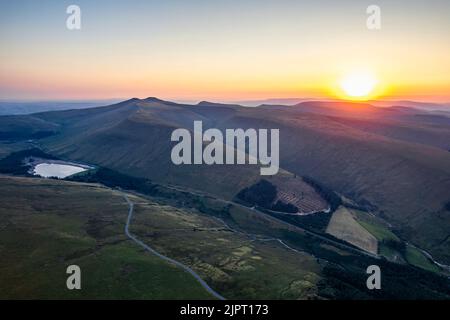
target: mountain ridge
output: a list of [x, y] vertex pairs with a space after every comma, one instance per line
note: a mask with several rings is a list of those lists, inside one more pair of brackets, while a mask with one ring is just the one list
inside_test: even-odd
[[[367, 105], [373, 118], [356, 118], [353, 113], [349, 118], [344, 111], [338, 117], [336, 107], [343, 105], [350, 110], [353, 104], [305, 104], [311, 107], [322, 106], [321, 112], [311, 112], [300, 107], [279, 106], [256, 108], [229, 106], [213, 107], [160, 102], [151, 99], [149, 103], [140, 99], [125, 101], [109, 106], [88, 109], [41, 113], [22, 118], [22, 123], [35, 117], [57, 128], [55, 134], [40, 140], [40, 144], [49, 152], [62, 157], [103, 166], [135, 176], [148, 178], [160, 183], [179, 185], [211, 193], [225, 199], [231, 199], [242, 189], [258, 181], [260, 177], [256, 166], [235, 166], [232, 171], [228, 166], [174, 166], [170, 160], [171, 147], [170, 134], [176, 128], [192, 129], [193, 121], [202, 119], [204, 129], [215, 127], [219, 129], [236, 128], [276, 128], [280, 130], [280, 156], [281, 174], [309, 176], [361, 204], [368, 204], [379, 215], [387, 219], [398, 229], [401, 236], [429, 251], [439, 259], [450, 262], [450, 241], [446, 241], [450, 224], [444, 205], [450, 201], [450, 153], [433, 145], [433, 134], [421, 142], [417, 135], [420, 130], [424, 132], [421, 139], [428, 134], [434, 125], [422, 120], [404, 116], [404, 111], [386, 111]], [[391, 126], [399, 133], [406, 124], [411, 128], [406, 139], [392, 138], [393, 133], [379, 132], [379, 126]], [[440, 134], [450, 137], [448, 126], [444, 123]], [[360, 126], [369, 120], [376, 124], [376, 129]], [[13, 118], [0, 117], [0, 125], [7, 120], [13, 124]]]

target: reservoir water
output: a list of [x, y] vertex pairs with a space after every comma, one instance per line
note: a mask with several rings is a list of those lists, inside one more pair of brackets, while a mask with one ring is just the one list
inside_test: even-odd
[[82, 172], [88, 170], [88, 169], [78, 166], [66, 164], [48, 163], [41, 163], [36, 165], [33, 169], [33, 174], [38, 175], [42, 177], [48, 178], [50, 177], [65, 178], [71, 175]]

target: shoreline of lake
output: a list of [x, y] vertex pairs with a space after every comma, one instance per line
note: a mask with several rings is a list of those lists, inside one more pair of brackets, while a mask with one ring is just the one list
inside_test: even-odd
[[31, 157], [24, 159], [24, 164], [30, 167], [28, 171], [29, 174], [45, 178], [51, 178], [55, 177], [61, 179], [63, 179], [78, 173], [84, 172], [95, 168], [95, 167], [83, 164], [61, 160], [47, 159], [34, 157]]

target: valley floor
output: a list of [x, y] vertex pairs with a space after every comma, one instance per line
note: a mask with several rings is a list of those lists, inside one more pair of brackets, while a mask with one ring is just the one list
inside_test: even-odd
[[[214, 298], [192, 276], [174, 265], [146, 252], [125, 236], [124, 230], [128, 207], [121, 193], [98, 185], [38, 179], [0, 176], [0, 195], [4, 204], [0, 210], [0, 255], [0, 298], [45, 298], [69, 298], [198, 299]], [[187, 263], [229, 297], [278, 298], [305, 298], [316, 296], [315, 285], [320, 278], [317, 274], [320, 268], [314, 258], [307, 254], [294, 252], [277, 243], [257, 243], [245, 236], [232, 233], [217, 219], [205, 217], [195, 213], [165, 205], [161, 205], [133, 195], [129, 195], [136, 208], [136, 221], [132, 223], [131, 230], [160, 251]], [[83, 286], [81, 291], [69, 291], [66, 287], [66, 267], [73, 264], [79, 265], [82, 271]], [[263, 286], [258, 279], [263, 279]]]
[[[394, 298], [417, 299], [450, 297], [450, 287], [440, 276], [404, 265], [373, 258], [338, 242], [305, 230], [252, 209], [208, 197], [196, 196], [158, 198], [127, 192], [125, 201], [122, 191], [108, 188], [98, 184], [23, 177], [0, 176], [0, 256], [0, 299], [212, 299], [222, 296], [228, 299], [349, 299]], [[370, 292], [365, 286], [365, 267], [375, 263], [383, 268], [383, 292]], [[66, 287], [66, 267], [74, 264], [80, 266], [82, 273], [82, 290], [69, 291]], [[134, 239], [130, 239], [125, 232], [127, 217], [131, 218], [127, 229]], [[200, 277], [210, 288], [209, 292], [199, 281]], [[148, 251], [150, 247], [158, 252], [160, 256]]]

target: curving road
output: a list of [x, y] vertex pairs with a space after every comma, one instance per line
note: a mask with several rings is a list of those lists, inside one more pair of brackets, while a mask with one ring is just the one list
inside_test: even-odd
[[207, 291], [215, 297], [220, 300], [225, 300], [225, 298], [211, 288], [197, 273], [187, 266], [178, 261], [161, 254], [140, 240], [130, 233], [129, 228], [133, 213], [134, 209], [134, 205], [125, 193], [122, 193], [126, 201], [129, 206], [129, 211], [127, 221], [125, 227], [125, 235], [133, 241], [142, 247], [146, 250], [158, 257], [179, 267], [187, 272], [193, 276]]

